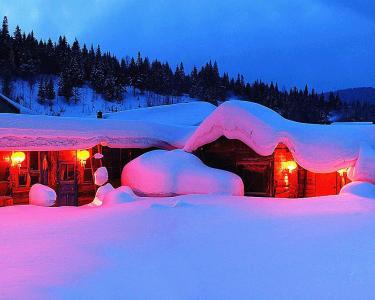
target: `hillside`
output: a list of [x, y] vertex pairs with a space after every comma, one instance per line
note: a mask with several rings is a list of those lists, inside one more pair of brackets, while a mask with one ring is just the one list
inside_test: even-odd
[[339, 95], [341, 100], [349, 103], [357, 101], [363, 102], [367, 102], [373, 104], [375, 104], [375, 88], [371, 87], [361, 87], [359, 88], [352, 88], [340, 90], [335, 91], [334, 93]]
[[[22, 80], [18, 80], [13, 83], [13, 91], [11, 97], [17, 103], [37, 114], [41, 114], [57, 116], [96, 116], [97, 112], [109, 113], [130, 110], [128, 109], [140, 108], [163, 105], [181, 103], [194, 102], [198, 100], [187, 96], [164, 96], [148, 91], [142, 93], [136, 89], [134, 93], [133, 87], [128, 87], [124, 93], [122, 101], [106, 101], [101, 94], [95, 92], [92, 88], [87, 85], [77, 88], [77, 99], [72, 99], [69, 103], [62, 97], [56, 95], [49, 105], [49, 103], [42, 104], [38, 102], [38, 82], [31, 85], [26, 81]], [[54, 80], [55, 91], [58, 89], [58, 79], [57, 76]]]

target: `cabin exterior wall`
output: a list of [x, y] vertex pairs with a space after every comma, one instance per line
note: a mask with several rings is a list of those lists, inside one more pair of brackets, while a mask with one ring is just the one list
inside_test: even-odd
[[[338, 194], [343, 186], [349, 182], [346, 174], [341, 175], [337, 172], [325, 174], [314, 173], [304, 169], [295, 162], [292, 154], [285, 145], [279, 144], [272, 155], [263, 157], [259, 155], [242, 142], [237, 140], [229, 140], [222, 137], [214, 142], [198, 149], [195, 153], [200, 159], [210, 167], [227, 170], [238, 175], [243, 179], [245, 187], [245, 194], [253, 196], [263, 196], [281, 198], [297, 198], [321, 196]], [[293, 162], [296, 169], [290, 170], [283, 165], [287, 162]]]

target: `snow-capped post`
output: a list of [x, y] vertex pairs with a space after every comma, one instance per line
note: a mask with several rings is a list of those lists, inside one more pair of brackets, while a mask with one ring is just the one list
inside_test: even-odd
[[109, 193], [114, 190], [113, 186], [109, 183], [107, 183], [108, 179], [108, 172], [106, 167], [100, 167], [95, 171], [94, 176], [94, 181], [95, 185], [99, 186], [94, 199], [92, 203], [90, 203], [90, 206], [95, 206], [93, 207], [101, 206], [103, 203], [105, 196]]
[[98, 119], [102, 119], [103, 117], [103, 112], [102, 111], [98, 111], [97, 113], [97, 117]]

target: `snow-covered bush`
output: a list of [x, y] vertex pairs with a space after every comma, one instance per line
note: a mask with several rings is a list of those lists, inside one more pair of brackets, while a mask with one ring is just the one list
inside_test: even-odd
[[55, 191], [51, 188], [47, 186], [40, 184], [34, 184], [31, 188], [29, 194], [29, 200], [30, 204], [34, 205], [43, 206], [49, 207], [54, 205], [56, 201], [57, 196]]
[[101, 167], [97, 169], [94, 174], [94, 179], [95, 185], [100, 186], [104, 185], [108, 180], [108, 172], [106, 167]]
[[120, 188], [114, 189], [110, 192], [106, 194], [104, 202], [106, 204], [114, 204], [130, 202], [134, 201], [137, 196], [135, 195], [130, 187], [125, 186], [121, 186]]
[[353, 195], [366, 198], [370, 198], [375, 199], [375, 185], [372, 184], [367, 182], [361, 182], [357, 181], [359, 182], [353, 182], [346, 185], [341, 189], [340, 194], [343, 195]]
[[179, 150], [168, 151], [160, 150], [156, 150], [147, 153], [137, 158], [126, 165], [122, 172], [122, 185], [131, 187], [136, 194], [151, 196], [169, 196], [191, 194], [215, 194], [240, 195], [244, 195], [244, 186], [240, 177], [229, 172], [208, 167], [201, 162], [197, 157], [192, 154]]

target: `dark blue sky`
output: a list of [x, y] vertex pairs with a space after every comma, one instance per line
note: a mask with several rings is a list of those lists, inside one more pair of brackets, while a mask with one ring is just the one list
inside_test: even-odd
[[243, 73], [249, 81], [260, 79], [267, 81], [277, 81], [280, 87], [302, 86], [306, 83], [319, 90], [335, 89], [360, 86], [375, 86], [375, 2], [370, 0], [353, 1], [293, 0], [238, 0], [234, 1], [194, 0], [185, 1], [173, 0], [66, 0], [62, 1], [44, 0], [13, 0], [0, 2], [0, 13], [9, 17], [12, 30], [17, 23], [26, 31], [34, 29], [38, 37], [46, 38], [50, 36], [56, 39], [61, 34], [66, 34], [71, 41], [74, 37], [87, 43], [100, 44], [104, 50], [110, 50], [119, 56], [136, 55], [138, 50], [152, 58], [167, 60], [174, 65], [182, 60], [189, 69], [193, 64], [200, 65], [209, 60], [217, 60], [221, 69], [229, 71], [233, 75], [239, 72]]

